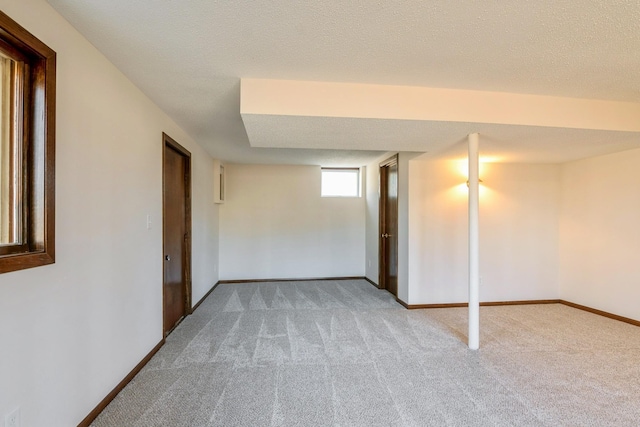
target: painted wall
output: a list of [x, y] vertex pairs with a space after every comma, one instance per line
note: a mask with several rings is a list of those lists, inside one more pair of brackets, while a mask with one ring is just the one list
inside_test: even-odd
[[365, 200], [366, 204], [365, 211], [365, 276], [374, 283], [379, 284], [379, 189], [379, 162], [375, 161], [365, 166]]
[[220, 207], [220, 280], [245, 279], [296, 278], [363, 276], [365, 271], [365, 198], [324, 198], [320, 197], [321, 169], [317, 166], [242, 165], [226, 164], [227, 194], [226, 203]]
[[[56, 264], [0, 275], [0, 417], [20, 406], [22, 426], [76, 426], [162, 338], [162, 131], [166, 132], [192, 152], [193, 177], [193, 294], [195, 303], [217, 280], [217, 208], [212, 201], [212, 159], [43, 0], [0, 0], [0, 8], [57, 52]], [[152, 228], [147, 230], [146, 216], [151, 214]]]
[[459, 162], [441, 160], [412, 162], [409, 178], [412, 184], [409, 196], [412, 208], [409, 213], [408, 221], [411, 228], [411, 239], [409, 243], [409, 259], [411, 283], [411, 292], [406, 302], [410, 304], [424, 304], [465, 301], [466, 296], [468, 269], [467, 199], [466, 186], [459, 188], [460, 184], [467, 179], [458, 172]]
[[379, 203], [380, 191], [379, 164], [388, 159], [396, 153], [389, 152], [381, 156], [366, 166], [365, 188], [366, 210], [365, 222], [366, 230], [365, 276], [374, 283], [379, 284]]
[[[481, 301], [502, 301], [558, 298], [558, 224], [560, 200], [560, 165], [500, 164], [483, 163], [481, 167], [480, 218], [480, 267], [482, 280], [480, 294]], [[425, 304], [467, 302], [468, 298], [468, 215], [466, 177], [466, 159], [462, 161], [441, 159], [431, 161], [415, 160], [410, 163], [409, 258], [409, 304]]]
[[192, 152], [192, 254], [192, 305], [196, 305], [219, 280], [219, 205], [214, 202], [214, 195], [213, 188], [214, 176], [213, 159], [197, 143], [192, 142], [186, 134], [184, 141], [190, 144], [181, 144], [186, 147]]
[[637, 186], [640, 181], [640, 150], [633, 150], [569, 163], [562, 167], [562, 191], [560, 249], [560, 298], [570, 301], [640, 321], [638, 303], [640, 299], [640, 193]]
[[411, 165], [422, 153], [400, 152], [398, 155], [398, 281], [397, 298], [406, 303], [410, 302], [410, 273], [411, 243], [416, 237], [410, 229], [409, 217], [415, 210], [410, 194], [413, 187], [418, 183], [414, 182], [411, 173]]

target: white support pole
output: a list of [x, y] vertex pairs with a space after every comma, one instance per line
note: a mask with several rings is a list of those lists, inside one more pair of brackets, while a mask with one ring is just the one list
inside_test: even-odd
[[469, 218], [469, 320], [468, 346], [472, 350], [479, 350], [479, 133], [473, 133], [468, 135], [468, 160], [469, 196], [468, 200]]

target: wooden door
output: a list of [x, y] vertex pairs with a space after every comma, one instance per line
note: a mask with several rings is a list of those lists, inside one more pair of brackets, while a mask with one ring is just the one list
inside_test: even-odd
[[190, 296], [191, 291], [190, 274], [190, 153], [169, 137], [164, 135], [163, 176], [163, 289], [163, 328], [165, 336], [178, 324], [183, 317], [189, 313], [191, 305]]
[[380, 237], [379, 243], [380, 253], [380, 269], [379, 276], [380, 288], [385, 289], [397, 297], [398, 246], [398, 162], [397, 155], [380, 164], [380, 207], [379, 211]]

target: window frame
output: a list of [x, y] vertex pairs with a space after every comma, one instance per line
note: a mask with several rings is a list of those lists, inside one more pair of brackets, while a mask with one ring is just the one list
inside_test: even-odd
[[[360, 167], [321, 167], [321, 198], [358, 198], [362, 197], [362, 171]], [[355, 172], [357, 175], [357, 190], [356, 195], [324, 195], [322, 192], [322, 185], [323, 173], [324, 171], [347, 172]]]
[[16, 124], [22, 134], [14, 139], [12, 150], [22, 150], [22, 158], [16, 174], [19, 186], [17, 199], [19, 214], [22, 220], [20, 224], [21, 239], [17, 243], [0, 246], [0, 273], [25, 269], [55, 263], [55, 127], [56, 53], [46, 45], [0, 10], [0, 50], [18, 63], [18, 68], [23, 67], [24, 73], [16, 73], [22, 80], [21, 99], [17, 100], [15, 114], [11, 114], [12, 125]]

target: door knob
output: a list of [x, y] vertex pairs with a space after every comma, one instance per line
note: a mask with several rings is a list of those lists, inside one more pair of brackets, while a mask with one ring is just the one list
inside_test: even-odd
[[170, 261], [171, 259], [169, 255], [165, 255], [165, 259], [166, 261]]

